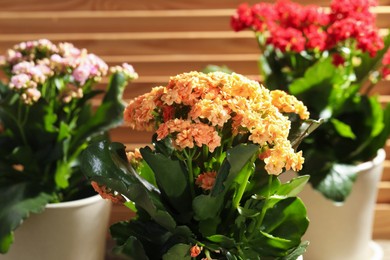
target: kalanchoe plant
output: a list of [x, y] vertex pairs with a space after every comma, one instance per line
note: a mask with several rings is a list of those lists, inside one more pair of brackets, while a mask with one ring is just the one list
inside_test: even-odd
[[[69, 43], [54, 44], [46, 39], [36, 41], [23, 42], [8, 50], [5, 56], [0, 56], [0, 65], [4, 72], [5, 83], [0, 83], [0, 239], [0, 253], [7, 252], [13, 240], [13, 231], [32, 213], [40, 213], [47, 203], [67, 201], [90, 196], [95, 193], [80, 170], [79, 155], [92, 138], [107, 138], [106, 131], [122, 123], [122, 112], [125, 106], [122, 100], [123, 91], [128, 82], [138, 77], [129, 64], [111, 68], [109, 84], [106, 91], [95, 90], [94, 86], [108, 73], [109, 67], [100, 58], [84, 49], [80, 50]], [[96, 108], [92, 108], [91, 99], [104, 92], [103, 102]]]
[[93, 143], [83, 152], [82, 169], [91, 180], [95, 188], [104, 197], [125, 205], [136, 212], [135, 218], [111, 226], [111, 233], [117, 243], [116, 251], [137, 260], [149, 259], [295, 259], [304, 252], [307, 245], [301, 238], [308, 226], [305, 207], [300, 199], [296, 196], [308, 180], [308, 176], [302, 176], [285, 183], [279, 181], [278, 176], [285, 170], [291, 169], [299, 171], [304, 160], [302, 153], [294, 151], [302, 138], [317, 127], [318, 123], [307, 119], [309, 115], [302, 102], [282, 91], [270, 91], [258, 83], [238, 74], [189, 72], [172, 77], [166, 86], [152, 88], [151, 92], [138, 97], [130, 102], [124, 113], [125, 122], [133, 129], [155, 131], [152, 146], [127, 152], [123, 144], [104, 141]]
[[390, 106], [382, 107], [377, 95], [372, 95], [373, 87], [382, 79], [390, 74], [390, 53], [386, 53], [390, 43], [390, 37], [382, 38], [375, 24], [375, 16], [370, 10], [377, 2], [373, 0], [334, 0], [330, 5], [330, 10], [326, 12], [323, 8], [315, 6], [304, 6], [288, 1], [279, 1], [275, 4], [259, 3], [252, 6], [240, 5], [231, 19], [232, 28], [236, 31], [248, 29], [253, 30], [262, 54], [259, 63], [262, 79], [268, 88], [284, 90], [302, 100], [308, 108], [313, 118], [322, 118], [326, 121], [313, 135], [305, 139], [301, 147], [304, 152], [306, 160], [305, 166], [299, 174], [311, 174], [310, 183], [326, 197], [334, 201], [341, 202], [349, 195], [357, 175], [357, 164], [371, 159], [376, 156], [378, 149], [383, 148], [390, 133]]

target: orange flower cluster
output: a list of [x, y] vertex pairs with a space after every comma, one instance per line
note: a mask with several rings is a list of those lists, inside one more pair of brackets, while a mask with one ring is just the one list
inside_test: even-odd
[[[264, 160], [268, 174], [279, 175], [284, 168], [288, 169], [301, 170], [303, 159], [301, 151], [296, 154], [287, 138], [290, 127], [290, 120], [282, 113], [296, 113], [303, 119], [310, 117], [305, 106], [294, 97], [280, 91], [269, 91], [257, 82], [238, 74], [228, 74], [221, 72], [215, 72], [207, 74], [196, 72], [189, 72], [172, 77], [166, 87], [154, 87], [151, 92], [132, 100], [125, 110], [123, 119], [135, 130], [156, 130], [158, 140], [171, 137], [173, 143], [178, 150], [197, 147], [207, 146], [210, 152], [221, 146], [221, 138], [233, 138], [238, 135], [247, 135], [250, 142], [260, 145], [262, 150], [269, 150]], [[228, 127], [230, 136], [223, 135], [223, 129], [225, 134]]]

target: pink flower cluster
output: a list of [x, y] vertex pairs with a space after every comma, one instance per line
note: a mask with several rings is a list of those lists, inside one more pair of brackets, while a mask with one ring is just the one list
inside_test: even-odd
[[79, 49], [68, 43], [61, 43], [57, 45], [45, 39], [34, 41], [23, 42], [14, 46], [14, 48], [7, 51], [6, 55], [0, 57], [0, 66], [3, 67], [10, 77], [9, 87], [20, 93], [22, 98], [27, 104], [31, 104], [35, 102], [42, 96], [41, 89], [45, 82], [54, 77], [59, 78], [66, 78], [66, 83], [60, 91], [60, 96], [63, 102], [69, 102], [73, 98], [80, 98], [83, 96], [82, 87], [89, 81], [95, 82], [100, 80], [102, 76], [106, 76], [108, 69], [107, 64], [97, 56], [88, 52], [84, 49]]
[[378, 29], [375, 25], [375, 16], [371, 13], [369, 8], [376, 5], [376, 0], [334, 0], [330, 6], [330, 12], [326, 13], [322, 8], [313, 5], [305, 6], [285, 0], [279, 0], [275, 4], [265, 3], [260, 3], [256, 4], [251, 7], [246, 4], [240, 5], [235, 14], [231, 19], [231, 26], [236, 31], [247, 29], [253, 30], [265, 38], [265, 44], [273, 46], [283, 52], [297, 52], [318, 50], [317, 51], [329, 50], [352, 39], [356, 42], [357, 48], [374, 56], [378, 50], [383, 48], [383, 41], [379, 34]]

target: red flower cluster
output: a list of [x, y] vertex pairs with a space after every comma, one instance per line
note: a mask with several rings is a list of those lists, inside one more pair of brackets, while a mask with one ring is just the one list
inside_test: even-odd
[[355, 39], [357, 48], [374, 56], [376, 52], [384, 47], [383, 41], [378, 32], [378, 28], [375, 25], [375, 15], [371, 13], [369, 8], [376, 5], [376, 0], [333, 0], [330, 6], [330, 13], [326, 14], [322, 8], [313, 5], [305, 6], [285, 0], [280, 0], [274, 4], [266, 3], [259, 3], [250, 7], [246, 4], [240, 5], [231, 20], [231, 26], [236, 31], [240, 31], [246, 29], [251, 29], [261, 34], [266, 38], [265, 43], [271, 45], [283, 52], [291, 51], [296, 52], [318, 50], [318, 51], [329, 50], [350, 39]]
[[388, 51], [385, 55], [382, 60], [382, 66], [383, 64], [382, 73], [383, 77], [386, 78], [390, 77], [390, 51]]

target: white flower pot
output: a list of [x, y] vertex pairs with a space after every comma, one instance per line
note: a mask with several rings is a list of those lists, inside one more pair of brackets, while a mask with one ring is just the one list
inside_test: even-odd
[[383, 162], [386, 156], [382, 148], [373, 160], [359, 165], [360, 171], [351, 193], [343, 205], [336, 205], [329, 200], [325, 199], [319, 192], [313, 190], [310, 185], [306, 186], [302, 193], [298, 195], [303, 200], [306, 205], [310, 222], [308, 230], [303, 239], [310, 242], [307, 251], [304, 255], [305, 260], [381, 260], [383, 255], [382, 249], [372, 241], [372, 230], [375, 207], [377, 195], [377, 189], [383, 169]]
[[15, 240], [8, 253], [4, 255], [0, 255], [0, 260], [103, 260], [105, 253], [105, 245], [111, 205], [109, 201], [103, 200], [99, 194], [91, 197], [79, 200], [47, 205], [44, 212], [40, 214], [32, 214], [15, 232]]

